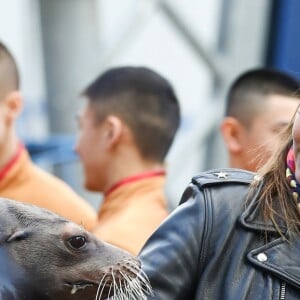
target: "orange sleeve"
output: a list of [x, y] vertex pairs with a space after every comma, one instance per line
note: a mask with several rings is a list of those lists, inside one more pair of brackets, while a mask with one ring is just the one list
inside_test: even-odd
[[83, 225], [85, 229], [91, 231], [95, 226], [97, 218], [96, 210], [94, 210], [92, 206], [73, 191], [65, 182], [49, 173], [33, 165], [26, 171], [26, 178], [15, 182], [9, 185], [5, 190], [1, 190], [0, 195], [3, 197], [9, 198], [42, 207], [54, 212], [80, 225]]

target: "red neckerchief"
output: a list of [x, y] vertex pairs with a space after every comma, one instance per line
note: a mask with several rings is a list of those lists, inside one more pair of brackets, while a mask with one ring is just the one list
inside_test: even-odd
[[20, 143], [19, 145], [16, 153], [7, 163], [0, 171], [0, 180], [2, 180], [15, 163], [17, 161], [21, 154], [24, 148], [24, 145]]
[[166, 174], [167, 173], [163, 170], [160, 170], [156, 171], [151, 171], [142, 173], [132, 176], [125, 178], [121, 180], [108, 189], [105, 193], [105, 196], [108, 196], [111, 192], [115, 190], [121, 186], [147, 178], [155, 177], [158, 176], [162, 176]]
[[295, 172], [295, 159], [294, 154], [293, 147], [291, 147], [288, 152], [287, 157], [286, 164], [287, 162], [287, 166], [294, 174]]
[[289, 184], [291, 188], [293, 198], [299, 203], [300, 203], [299, 194], [300, 196], [300, 185], [297, 181], [295, 177], [295, 158], [294, 154], [293, 147], [291, 147], [287, 155], [287, 159], [286, 164], [287, 164], [286, 169], [286, 177]]

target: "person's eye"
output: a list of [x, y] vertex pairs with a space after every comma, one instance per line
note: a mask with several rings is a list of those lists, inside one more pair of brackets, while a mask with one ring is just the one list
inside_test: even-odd
[[74, 236], [72, 237], [68, 240], [68, 242], [69, 246], [73, 249], [78, 250], [83, 248], [87, 243], [87, 241], [85, 237], [83, 236]]

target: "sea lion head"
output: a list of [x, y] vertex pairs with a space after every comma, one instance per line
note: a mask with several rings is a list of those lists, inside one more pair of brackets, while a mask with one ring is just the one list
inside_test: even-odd
[[5, 267], [0, 269], [0, 298], [6, 300], [29, 299], [50, 300], [55, 299], [59, 300], [100, 299], [145, 299], [147, 293], [152, 293], [146, 277], [141, 271], [140, 262], [130, 254], [98, 239], [82, 227], [67, 220], [47, 210], [35, 206], [0, 198], [0, 205], [1, 214], [0, 219], [0, 264]]

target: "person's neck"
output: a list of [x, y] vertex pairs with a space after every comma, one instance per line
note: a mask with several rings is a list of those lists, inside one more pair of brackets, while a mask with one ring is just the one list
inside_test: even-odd
[[16, 135], [12, 134], [6, 138], [4, 138], [4, 142], [1, 146], [0, 144], [0, 169], [2, 169], [13, 157], [16, 153], [18, 149], [20, 143]]
[[130, 178], [145, 174], [160, 172], [165, 170], [165, 166], [163, 164], [155, 162], [139, 161], [135, 161], [133, 162], [129, 162], [117, 165], [116, 168], [111, 168], [112, 172], [111, 171], [111, 176], [109, 176], [110, 181], [107, 181], [106, 188], [104, 189], [105, 193], [118, 183], [129, 178]]
[[240, 157], [236, 156], [234, 157], [230, 157], [229, 163], [229, 167], [232, 168], [242, 169], [255, 172], [254, 166], [255, 165], [251, 164], [251, 161], [247, 161], [244, 157]]

